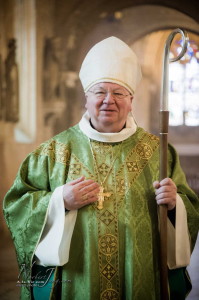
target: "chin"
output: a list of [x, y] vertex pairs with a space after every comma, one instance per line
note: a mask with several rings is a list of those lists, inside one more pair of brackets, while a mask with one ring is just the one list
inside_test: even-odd
[[100, 118], [100, 123], [99, 121], [100, 124], [111, 125], [117, 121], [112, 117], [105, 117], [105, 116], [102, 118]]

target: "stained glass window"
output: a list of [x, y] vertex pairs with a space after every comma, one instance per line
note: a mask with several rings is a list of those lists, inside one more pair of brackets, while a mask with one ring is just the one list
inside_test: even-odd
[[[185, 57], [178, 61], [170, 64], [169, 69], [169, 99], [170, 121], [170, 126], [178, 126], [182, 125], [189, 126], [199, 126], [199, 49], [195, 42], [191, 41], [188, 46], [188, 49]], [[180, 41], [176, 41], [176, 42], [170, 53], [171, 57], [176, 56], [181, 50]]]

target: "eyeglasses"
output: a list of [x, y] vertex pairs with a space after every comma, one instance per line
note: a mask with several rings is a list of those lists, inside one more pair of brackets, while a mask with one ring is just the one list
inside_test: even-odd
[[87, 91], [93, 93], [95, 95], [96, 99], [100, 100], [104, 100], [110, 92], [110, 94], [115, 98], [113, 99], [120, 100], [121, 100], [130, 95], [132, 94], [126, 94], [128, 95], [121, 93], [123, 92], [110, 91], [102, 90], [98, 90], [96, 91]]

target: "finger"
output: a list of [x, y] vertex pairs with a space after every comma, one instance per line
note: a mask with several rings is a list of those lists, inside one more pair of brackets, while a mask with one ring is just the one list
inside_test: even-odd
[[85, 180], [77, 184], [77, 188], [81, 191], [83, 190], [84, 192], [87, 187], [89, 189], [90, 187], [88, 186], [92, 186], [92, 188], [95, 187], [99, 187], [99, 184], [96, 182], [90, 179], [86, 180]]
[[159, 200], [156, 199], [158, 205], [164, 204], [168, 204], [171, 200], [170, 198], [164, 198], [162, 199], [157, 199]]
[[176, 197], [174, 196], [177, 196], [173, 193], [165, 192], [167, 193], [162, 193], [157, 195], [156, 198], [156, 200], [167, 199], [167, 198], [171, 199], [175, 199]]
[[93, 183], [85, 187], [80, 190], [83, 195], [86, 194], [95, 193], [99, 193], [99, 191], [100, 189], [98, 184], [97, 183]]
[[98, 197], [96, 196], [92, 196], [94, 197], [90, 197], [87, 199], [78, 204], [78, 208], [81, 208], [88, 205], [93, 203], [97, 201], [98, 199]]
[[153, 181], [153, 186], [156, 190], [157, 189], [161, 186], [160, 185], [159, 181], [155, 181], [154, 183]]
[[171, 178], [164, 178], [164, 179], [160, 181], [160, 186], [171, 185], [175, 186], [175, 184], [172, 180]]
[[163, 186], [161, 187], [157, 189], [156, 188], [155, 195], [158, 195], [162, 193], [168, 193], [166, 192], [171, 193], [176, 193], [176, 191], [175, 187], [169, 186]]
[[92, 203], [98, 201], [98, 197], [99, 196], [95, 195], [93, 196], [88, 199], [89, 203]]
[[99, 190], [100, 192], [99, 188], [97, 188], [88, 193], [83, 195], [82, 198], [82, 199], [86, 199], [84, 200], [89, 199], [93, 197], [97, 197], [98, 199]]
[[80, 182], [84, 181], [85, 179], [85, 177], [83, 176], [80, 177], [72, 181], [68, 182], [69, 185], [75, 185], [79, 183]]
[[94, 196], [98, 196], [99, 192], [100, 192], [100, 188], [97, 186], [95, 187], [87, 190], [87, 188], [81, 190], [81, 192], [83, 191], [82, 195], [80, 196], [84, 199], [88, 199], [90, 197]]

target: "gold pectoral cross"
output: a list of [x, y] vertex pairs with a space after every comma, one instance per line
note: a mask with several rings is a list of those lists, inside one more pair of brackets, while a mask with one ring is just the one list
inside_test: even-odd
[[99, 210], [103, 209], [104, 196], [105, 197], [110, 197], [111, 195], [111, 193], [110, 192], [104, 193], [103, 190], [104, 192], [104, 188], [101, 184], [100, 189], [98, 196], [98, 203], [97, 207]]

